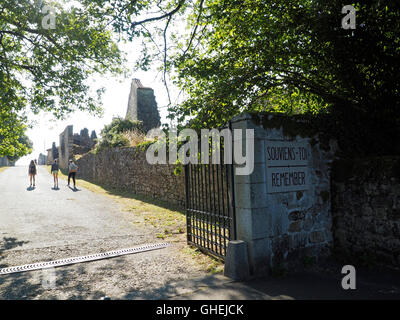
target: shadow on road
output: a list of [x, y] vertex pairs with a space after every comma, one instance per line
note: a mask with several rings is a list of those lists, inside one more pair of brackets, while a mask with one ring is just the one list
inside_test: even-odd
[[33, 187], [29, 186], [31, 187], [27, 187], [26, 191], [27, 189], [27, 191], [31, 191], [35, 190], [35, 187]]
[[[27, 243], [29, 243], [29, 241], [19, 241], [15, 238], [11, 237], [3, 237], [3, 240], [0, 241], [0, 263], [4, 258], [4, 252], [7, 250], [13, 249], [17, 247], [20, 247]], [[7, 265], [0, 264], [0, 268], [3, 268], [8, 267]]]
[[[71, 272], [71, 269], [61, 268], [55, 268], [55, 283], [54, 288], [49, 286], [47, 281], [48, 277], [48, 269], [17, 273], [12, 274], [0, 275], [0, 300], [30, 300], [39, 298], [49, 300], [65, 299], [78, 300], [94, 299], [97, 300], [107, 295], [104, 292], [97, 290], [92, 291], [88, 290], [88, 284], [80, 282], [80, 278], [87, 273], [84, 266], [80, 265], [77, 272]], [[0, 239], [0, 263], [4, 256], [5, 251], [21, 247], [30, 241], [19, 241], [14, 237]], [[8, 265], [0, 264], [0, 268], [11, 267]], [[60, 295], [60, 288], [65, 294]], [[71, 283], [75, 284], [72, 287]]]
[[81, 190], [75, 187], [74, 188], [69, 186], [67, 187], [72, 190], [74, 192], [76, 192], [81, 191]]
[[[0, 293], [1, 299], [23, 299], [27, 292], [32, 292], [33, 295], [37, 292], [37, 288], [29, 283], [30, 276], [26, 273], [24, 274], [16, 274], [0, 275]], [[20, 247], [29, 242], [30, 241], [19, 241], [15, 238], [10, 237], [8, 238], [4, 237], [0, 242], [0, 263], [4, 258], [4, 253], [8, 250]], [[0, 264], [0, 268], [5, 268], [10, 266], [4, 264]]]

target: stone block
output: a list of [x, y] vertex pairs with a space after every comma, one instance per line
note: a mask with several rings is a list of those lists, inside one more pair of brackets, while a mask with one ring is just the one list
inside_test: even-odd
[[225, 259], [224, 275], [234, 280], [238, 281], [247, 280], [250, 276], [249, 260], [248, 257], [247, 243], [241, 240], [233, 240], [228, 243], [227, 253]]
[[303, 211], [296, 210], [289, 213], [289, 220], [293, 221], [300, 220], [304, 219], [305, 215], [305, 212]]
[[292, 222], [289, 226], [289, 232], [300, 232], [302, 229], [302, 221], [296, 221]]
[[261, 208], [266, 207], [266, 184], [264, 183], [245, 184], [235, 183], [235, 195], [236, 207], [243, 208]]
[[310, 233], [309, 239], [310, 243], [319, 243], [325, 241], [324, 234], [322, 231], [314, 231]]

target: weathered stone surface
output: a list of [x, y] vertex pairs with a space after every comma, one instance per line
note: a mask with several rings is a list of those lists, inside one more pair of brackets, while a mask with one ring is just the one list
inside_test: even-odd
[[115, 148], [102, 151], [96, 154], [88, 153], [76, 161], [79, 168], [78, 176], [95, 182], [122, 189], [154, 198], [182, 207], [184, 207], [185, 201], [185, 196], [184, 173], [178, 176], [173, 173], [177, 165], [161, 164], [151, 165], [146, 160], [146, 152], [139, 149], [135, 147], [131, 148]]
[[[400, 182], [400, 177], [396, 174], [400, 161], [400, 157], [385, 157], [347, 161], [337, 161], [334, 166], [332, 181], [332, 197], [333, 231], [335, 251], [352, 260], [356, 263], [361, 262], [382, 264], [388, 267], [400, 268], [400, 216], [398, 212], [398, 193]], [[343, 172], [347, 173], [344, 179]]]
[[239, 240], [233, 240], [228, 242], [227, 253], [225, 261], [224, 275], [234, 280], [238, 281], [247, 280], [250, 276], [250, 271], [248, 259], [248, 255], [247, 246], [246, 242]]
[[310, 233], [309, 241], [312, 243], [319, 243], [324, 241], [325, 240], [324, 235], [325, 234], [321, 231], [314, 231]]
[[68, 166], [68, 161], [73, 158], [77, 155], [81, 155], [87, 153], [94, 147], [95, 143], [92, 138], [90, 138], [88, 133], [88, 129], [85, 128], [81, 130], [80, 134], [73, 134], [73, 126], [69, 124], [65, 129], [60, 135], [59, 138], [60, 145], [58, 149], [55, 148], [55, 143], [53, 143], [53, 147], [48, 150], [48, 164], [52, 163], [54, 159], [59, 159], [59, 164], [61, 168], [66, 169]]
[[293, 211], [289, 213], [289, 220], [294, 220], [292, 221], [303, 219], [305, 216], [305, 212], [303, 211]]
[[[235, 194], [237, 222], [246, 226], [238, 225], [238, 238], [248, 242], [250, 268], [256, 275], [258, 270], [285, 267], [291, 268], [300, 263], [305, 254], [318, 259], [321, 253], [328, 254], [333, 242], [331, 232], [332, 221], [331, 216], [330, 167], [336, 149], [333, 142], [326, 148], [321, 147], [321, 142], [317, 136], [297, 135], [289, 136], [285, 134], [287, 128], [268, 125], [269, 121], [273, 121], [275, 115], [269, 114], [253, 115], [259, 120], [244, 114], [232, 119], [232, 129], [254, 129], [254, 137], [255, 159], [265, 159], [249, 177], [235, 178]], [[282, 178], [277, 182], [277, 176], [272, 176], [271, 171], [277, 163], [282, 170], [285, 186], [300, 185], [299, 175], [294, 175], [290, 178], [291, 171], [307, 173], [306, 188], [303, 184], [298, 188], [279, 188], [282, 184]], [[260, 245], [259, 250], [255, 250], [255, 239]], [[274, 177], [274, 184], [270, 181], [270, 177]], [[287, 170], [284, 166], [289, 166], [292, 170]], [[283, 157], [276, 155], [285, 153]], [[316, 233], [311, 236], [312, 231]], [[305, 124], [300, 125], [304, 128]]]
[[297, 232], [301, 231], [302, 223], [301, 221], [294, 221], [296, 222], [292, 222], [289, 227], [289, 232]]
[[143, 130], [146, 132], [161, 125], [159, 112], [157, 106], [155, 98], [153, 89], [144, 87], [141, 83], [139, 79], [133, 79], [131, 85], [131, 89], [129, 97], [126, 119], [137, 120], [142, 121]]
[[14, 166], [15, 164], [15, 163], [10, 161], [7, 157], [0, 157], [0, 167], [3, 166]]

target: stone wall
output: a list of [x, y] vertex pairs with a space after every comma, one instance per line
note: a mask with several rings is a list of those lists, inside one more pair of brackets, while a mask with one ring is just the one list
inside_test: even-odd
[[10, 160], [6, 157], [0, 157], [0, 166], [14, 166], [15, 164], [14, 162], [8, 161]]
[[130, 191], [156, 199], [165, 201], [169, 203], [183, 208], [185, 204], [185, 195], [184, 174], [177, 176], [174, 173], [175, 165], [149, 165], [146, 159], [146, 152], [138, 148], [134, 147], [132, 148], [115, 148], [101, 151], [97, 154], [91, 153], [86, 154], [80, 158], [76, 162], [79, 167], [78, 177], [90, 180], [94, 182]]
[[387, 157], [381, 158], [341, 161], [335, 163], [333, 173], [332, 193], [333, 229], [335, 248], [336, 253], [348, 262], [361, 263], [369, 265], [379, 264], [400, 269], [400, 157]]

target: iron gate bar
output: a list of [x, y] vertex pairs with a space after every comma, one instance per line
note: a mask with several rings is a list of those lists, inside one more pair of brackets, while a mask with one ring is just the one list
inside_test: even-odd
[[[189, 201], [190, 203], [190, 196], [189, 198], [190, 193], [189, 191], [190, 187], [189, 172], [189, 167], [187, 166], [184, 167], [185, 177], [185, 185], [187, 186], [188, 190], [187, 190], [185, 195], [186, 197], [186, 209], [187, 213], [190, 206]], [[187, 229], [190, 230], [191, 230], [191, 226], [190, 215], [187, 214], [186, 217]], [[191, 236], [189, 232], [187, 232], [187, 242], [190, 242], [191, 240]]]
[[[232, 151], [232, 162], [230, 165], [230, 170], [231, 186], [229, 189], [229, 191], [231, 195], [229, 203], [231, 204], [232, 211], [231, 214], [232, 219], [231, 222], [231, 231], [232, 233], [231, 238], [234, 240], [238, 239], [237, 238], [237, 230], [236, 219], [235, 192], [234, 187], [235, 189], [234, 176], [234, 175], [233, 154], [233, 140], [231, 145]], [[230, 120], [228, 123], [228, 128], [232, 133], [232, 123]]]
[[190, 164], [185, 165], [185, 178], [187, 225], [187, 242], [203, 250], [223, 259], [226, 254], [227, 245], [228, 241], [235, 239], [236, 235], [234, 198], [234, 188], [233, 165], [224, 163], [223, 149], [219, 149], [220, 164], [214, 164], [210, 158], [213, 155], [208, 155], [210, 161], [205, 164]]
[[[218, 225], [219, 235], [221, 235], [221, 221], [220, 217], [221, 213], [220, 206], [221, 202], [220, 201], [220, 196], [219, 179], [219, 165], [216, 165], [216, 175], [217, 187], [218, 205]], [[219, 247], [220, 251], [219, 254], [222, 255], [221, 246]], [[221, 241], [220, 237], [219, 236], [219, 241]]]
[[[213, 231], [213, 229], [211, 229], [211, 235], [210, 233], [211, 239], [211, 250], [214, 251], [216, 250], [217, 246], [215, 234]], [[211, 171], [210, 169], [211, 165], [210, 162], [207, 166], [208, 172], [208, 187], [212, 186], [211, 185]], [[210, 192], [209, 202], [208, 209], [211, 213], [211, 208], [212, 207], [211, 202], [211, 196], [212, 198], [211, 190], [209, 190]], [[216, 226], [215, 225], [213, 219], [213, 215], [211, 214], [210, 217], [210, 221], [212, 228]]]

